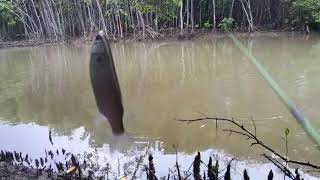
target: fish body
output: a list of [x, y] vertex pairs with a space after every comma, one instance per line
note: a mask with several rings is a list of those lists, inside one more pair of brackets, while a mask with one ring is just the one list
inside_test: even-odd
[[90, 75], [91, 83], [97, 106], [99, 111], [107, 118], [112, 129], [113, 134], [120, 135], [124, 133], [123, 120], [123, 108], [120, 88], [115, 68], [112, 54], [110, 46], [104, 34], [105, 33], [100, 32], [95, 38], [92, 43], [91, 47], [90, 58]]

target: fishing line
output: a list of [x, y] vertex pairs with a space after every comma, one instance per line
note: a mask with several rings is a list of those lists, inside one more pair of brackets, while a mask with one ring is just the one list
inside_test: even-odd
[[233, 41], [236, 47], [240, 49], [257, 69], [260, 74], [267, 82], [269, 86], [270, 86], [280, 99], [290, 112], [297, 122], [303, 129], [312, 140], [313, 142], [317, 144], [318, 149], [320, 149], [320, 136], [319, 131], [318, 133], [316, 129], [314, 129], [309, 121], [302, 113], [295, 103], [291, 100], [284, 90], [275, 82], [271, 76], [266, 70], [259, 62], [248, 50], [232, 33], [228, 34]]

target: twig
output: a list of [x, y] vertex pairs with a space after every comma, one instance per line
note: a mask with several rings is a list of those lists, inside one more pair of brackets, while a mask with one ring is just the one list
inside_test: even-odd
[[176, 166], [178, 174], [178, 179], [181, 180], [181, 178], [182, 180], [181, 175], [178, 162], [178, 155], [176, 146], [174, 144], [172, 145], [175, 150], [176, 156]]
[[158, 179], [154, 173], [153, 174], [152, 170], [150, 170], [145, 164], [144, 166], [147, 172], [152, 174], [152, 176], [156, 179], [154, 180], [158, 180]]
[[282, 163], [277, 160], [265, 154], [262, 155], [266, 158], [276, 166], [283, 172], [285, 173], [285, 175], [292, 179], [296, 179], [295, 178], [292, 172], [286, 167], [281, 164]]
[[131, 179], [132, 179], [132, 180], [136, 178], [136, 174], [138, 170], [141, 163], [148, 153], [149, 148], [149, 144], [148, 142], [148, 146], [147, 146], [145, 154], [141, 156], [140, 157], [137, 163], [137, 165]]
[[304, 162], [300, 161], [290, 160], [286, 157], [282, 156], [281, 154], [277, 152], [267, 145], [262, 142], [257, 136], [248, 130], [241, 124], [237, 123], [236, 121], [232, 119], [222, 118], [210, 118], [204, 117], [206, 118], [188, 119], [177, 119], [179, 120], [177, 121], [189, 123], [188, 124], [201, 121], [213, 120], [220, 121], [224, 121], [229, 122], [242, 130], [243, 132], [230, 129], [225, 129], [222, 131], [228, 131], [230, 136], [231, 135], [230, 133], [234, 133], [242, 135], [247, 137], [247, 139], [250, 139], [254, 141], [251, 145], [251, 146], [255, 145], [259, 145], [263, 147], [272, 153], [277, 156], [284, 161], [288, 162], [288, 163], [300, 165], [313, 168], [316, 169], [320, 169], [320, 165], [318, 165], [308, 162]]
[[257, 137], [256, 129], [256, 125], [254, 120], [252, 116], [250, 117], [254, 126], [255, 137], [256, 135]]
[[[190, 170], [193, 165], [194, 161], [193, 161], [189, 167], [185, 174], [186, 174], [185, 180], [186, 178], [187, 180], [189, 176], [193, 174], [188, 172], [190, 171]], [[189, 173], [189, 174], [188, 175], [188, 173]]]

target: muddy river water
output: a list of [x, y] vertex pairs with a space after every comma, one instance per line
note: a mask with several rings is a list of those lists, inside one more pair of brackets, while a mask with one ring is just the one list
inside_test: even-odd
[[[89, 76], [89, 46], [51, 45], [36, 47], [0, 49], [0, 148], [4, 150], [15, 150], [29, 153], [33, 157], [43, 156], [45, 149], [63, 148], [74, 153], [96, 152], [102, 163], [108, 162], [123, 165], [147, 151], [154, 155], [157, 175], [164, 176], [168, 174], [168, 169], [173, 168], [176, 158], [173, 143], [177, 147], [180, 164], [186, 169], [190, 166], [197, 151], [201, 151], [203, 160], [207, 162], [209, 156], [219, 157], [222, 164], [233, 158], [237, 159], [232, 171], [235, 177], [240, 177], [243, 169], [247, 168], [252, 178], [266, 176], [271, 167], [277, 173], [277, 169], [260, 156], [265, 150], [257, 147], [250, 147], [250, 142], [238, 135], [229, 135], [221, 130], [232, 126], [227, 123], [219, 123], [217, 129], [214, 121], [205, 121], [189, 124], [176, 121], [176, 119], [190, 119], [204, 116], [234, 118], [253, 131], [251, 116], [256, 121], [257, 135], [266, 143], [281, 153], [285, 153], [284, 130], [289, 127], [289, 158], [309, 161], [320, 164], [320, 152], [313, 144], [246, 57], [240, 52], [228, 38], [209, 40], [175, 41], [151, 43], [134, 42], [112, 43], [112, 49], [122, 93], [125, 112], [124, 123], [130, 137], [130, 148], [117, 149], [108, 124], [97, 112]], [[269, 72], [279, 84], [298, 105], [316, 129], [320, 130], [320, 79], [320, 37], [316, 36], [262, 36], [253, 38], [242, 38], [241, 40]], [[48, 131], [52, 130], [53, 146], [48, 139]], [[116, 176], [125, 173], [116, 167], [114, 171]]]

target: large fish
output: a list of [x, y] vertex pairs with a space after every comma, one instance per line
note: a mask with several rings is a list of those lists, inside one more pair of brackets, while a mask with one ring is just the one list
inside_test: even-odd
[[90, 75], [92, 87], [98, 108], [101, 114], [102, 114], [107, 118], [112, 129], [113, 135], [120, 135], [124, 133], [123, 120], [123, 108], [120, 88], [116, 72], [114, 65], [113, 58], [110, 46], [103, 32], [99, 32], [99, 33], [95, 38], [92, 43], [90, 55]]

